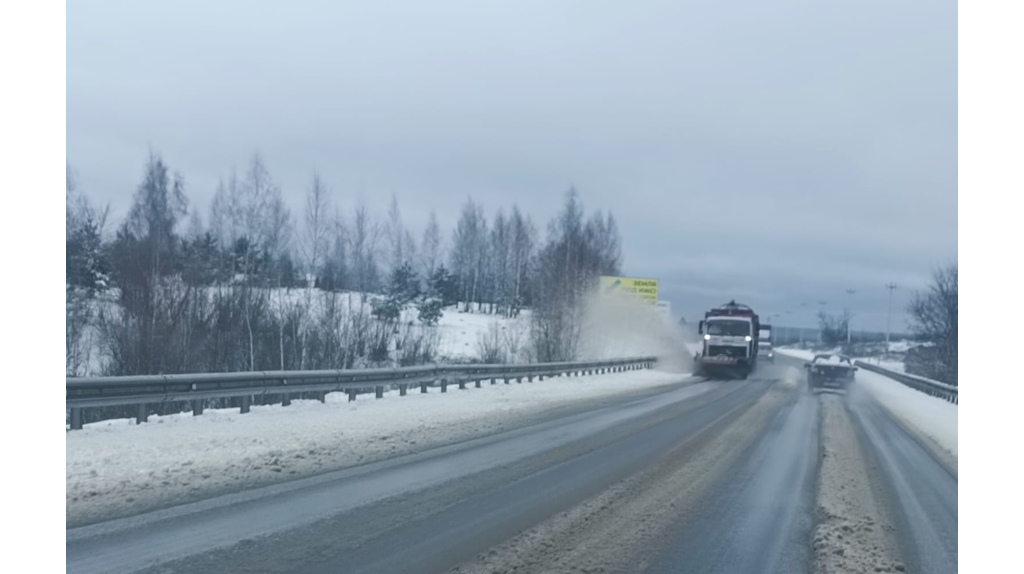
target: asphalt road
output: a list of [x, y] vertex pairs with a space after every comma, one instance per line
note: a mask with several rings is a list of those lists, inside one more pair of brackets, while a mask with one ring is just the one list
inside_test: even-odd
[[[582, 548], [613, 548], [617, 560], [639, 557], [634, 569], [652, 572], [811, 572], [815, 565], [812, 546], [819, 454], [820, 398], [792, 384], [795, 370], [788, 364], [762, 365], [756, 375], [744, 381], [685, 380], [667, 392], [582, 413], [566, 415], [507, 432], [391, 460], [119, 520], [67, 530], [67, 573], [164, 572], [326, 572], [381, 573], [467, 571], [553, 571], [549, 561]], [[957, 480], [868, 397], [853, 392], [844, 399], [879, 482], [878, 494], [893, 522], [902, 558], [910, 572], [955, 572], [957, 551]], [[613, 534], [612, 521], [631, 529], [639, 508], [649, 533], [625, 540]], [[687, 500], [658, 505], [659, 492], [674, 492], [674, 480], [693, 485]], [[600, 504], [601, 512], [587, 516], [578, 511], [632, 480], [630, 493]], [[735, 446], [732, 456], [713, 456]], [[531, 551], [518, 547], [529, 536]], [[600, 563], [602, 549], [590, 554]]]
[[818, 405], [814, 396], [800, 393], [795, 403], [786, 406], [778, 412], [760, 440], [747, 450], [736, 465], [709, 491], [699, 514], [678, 525], [678, 531], [650, 570], [655, 573], [679, 572], [681, 564], [690, 573], [747, 572], [800, 574], [807, 571], [810, 563], [809, 544], [814, 521], [815, 481], [818, 453]]
[[910, 571], [940, 574], [957, 572], [958, 550], [958, 491], [957, 478], [928, 452], [916, 438], [890, 417], [860, 389], [852, 389], [849, 398], [850, 409], [857, 423], [862, 445], [867, 445], [870, 458], [882, 475], [883, 495], [893, 515], [896, 528], [901, 535], [898, 540], [903, 557]]

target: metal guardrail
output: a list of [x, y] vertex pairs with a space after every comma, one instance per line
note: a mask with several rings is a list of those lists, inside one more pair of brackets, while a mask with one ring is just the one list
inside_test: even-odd
[[932, 396], [944, 399], [951, 403], [958, 404], [958, 387], [923, 377], [891, 370], [864, 361], [856, 360], [855, 365], [866, 370], [881, 374], [898, 381], [914, 389]]
[[511, 380], [532, 382], [534, 377], [576, 376], [652, 368], [657, 359], [653, 356], [610, 360], [514, 365], [439, 365], [383, 369], [251, 372], [129, 376], [111, 377], [66, 377], [66, 407], [70, 412], [70, 429], [82, 429], [84, 408], [138, 405], [136, 424], [148, 421], [149, 406], [186, 400], [191, 403], [193, 415], [202, 415], [206, 399], [241, 398], [240, 413], [248, 413], [254, 396], [280, 396], [282, 406], [289, 405], [293, 394], [314, 392], [321, 403], [325, 402], [327, 393], [345, 391], [352, 402], [359, 391], [373, 388], [378, 399], [383, 398], [385, 389], [397, 386], [401, 396], [405, 396], [410, 386], [419, 385], [421, 393], [427, 393], [430, 386], [440, 385], [441, 392], [447, 392], [448, 384], [456, 384], [463, 390], [470, 381], [479, 389], [486, 379], [493, 385], [500, 379], [507, 385]]

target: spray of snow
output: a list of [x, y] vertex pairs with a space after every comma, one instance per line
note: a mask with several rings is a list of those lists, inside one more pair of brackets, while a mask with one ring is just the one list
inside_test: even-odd
[[628, 294], [603, 294], [595, 290], [588, 298], [584, 318], [579, 357], [584, 360], [617, 358], [635, 356], [657, 356], [659, 370], [681, 373], [693, 372], [692, 354], [684, 338], [682, 331], [654, 306]]

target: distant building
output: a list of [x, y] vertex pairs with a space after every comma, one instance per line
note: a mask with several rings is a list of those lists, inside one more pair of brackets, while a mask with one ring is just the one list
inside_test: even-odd
[[672, 318], [671, 303], [668, 301], [662, 300], [658, 300], [656, 304], [658, 311], [665, 319], [667, 321], [671, 322]]

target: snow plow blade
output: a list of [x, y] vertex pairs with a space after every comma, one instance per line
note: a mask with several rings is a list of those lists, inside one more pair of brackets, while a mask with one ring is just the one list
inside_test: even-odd
[[695, 357], [696, 370], [695, 374], [699, 376], [704, 376], [712, 378], [739, 379], [745, 379], [750, 371], [749, 365], [734, 358], [728, 357], [699, 357]]

